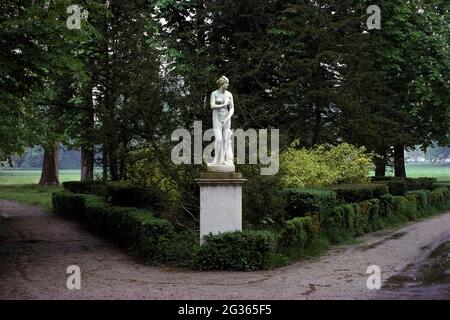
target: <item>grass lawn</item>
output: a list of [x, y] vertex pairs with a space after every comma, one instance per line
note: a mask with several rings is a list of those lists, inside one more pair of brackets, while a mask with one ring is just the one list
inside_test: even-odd
[[51, 193], [62, 190], [62, 187], [43, 187], [36, 184], [31, 185], [0, 185], [0, 199], [11, 200], [16, 201], [20, 203], [36, 206], [47, 211], [51, 211], [52, 206], [51, 201]]
[[[0, 199], [13, 200], [22, 203], [36, 206], [48, 211], [51, 211], [51, 194], [56, 191], [62, 190], [62, 187], [42, 187], [37, 184], [40, 178], [41, 170], [37, 169], [25, 170], [20, 170], [0, 169]], [[80, 180], [80, 170], [60, 170], [59, 177], [61, 182], [67, 181]]]
[[[23, 169], [0, 169], [0, 185], [7, 185], [30, 184], [37, 184], [39, 181], [41, 173], [41, 169], [33, 169], [27, 170]], [[60, 182], [69, 181], [75, 181], [80, 179], [81, 170], [59, 170], [59, 176]]]
[[420, 177], [434, 177], [438, 179], [438, 181], [443, 182], [445, 181], [450, 182], [450, 163], [442, 164], [425, 164], [417, 163], [419, 164], [411, 163], [406, 165], [407, 176], [415, 178]]

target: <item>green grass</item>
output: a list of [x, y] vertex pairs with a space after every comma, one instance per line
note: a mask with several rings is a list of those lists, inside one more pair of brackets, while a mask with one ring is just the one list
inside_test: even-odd
[[43, 187], [35, 184], [33, 185], [0, 185], [0, 199], [11, 200], [16, 201], [20, 203], [36, 206], [47, 211], [51, 211], [52, 206], [51, 201], [51, 193], [62, 190], [62, 187]]
[[434, 164], [408, 163], [406, 167], [407, 176], [414, 178], [421, 177], [433, 177], [438, 179], [438, 181], [450, 181], [450, 163], [442, 164]]
[[[31, 184], [37, 184], [39, 181], [41, 173], [41, 169], [33, 169], [27, 170], [23, 169], [0, 169], [0, 185], [8, 185]], [[76, 170], [59, 170], [59, 176], [60, 182], [69, 181], [80, 181], [80, 170], [74, 169]]]

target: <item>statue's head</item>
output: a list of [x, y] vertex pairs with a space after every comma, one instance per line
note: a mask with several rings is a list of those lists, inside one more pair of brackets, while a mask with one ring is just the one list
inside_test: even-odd
[[219, 87], [219, 88], [228, 89], [229, 85], [229, 80], [226, 76], [222, 76], [217, 82], [217, 83]]

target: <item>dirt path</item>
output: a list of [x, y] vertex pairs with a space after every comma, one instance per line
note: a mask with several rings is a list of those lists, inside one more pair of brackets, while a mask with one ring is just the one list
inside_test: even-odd
[[[4, 217], [0, 223], [0, 299], [360, 299], [383, 298], [450, 298], [449, 288], [441, 286], [427, 296], [420, 292], [401, 291], [401, 296], [388, 290], [368, 290], [366, 285], [367, 277], [366, 270], [369, 265], [380, 265], [383, 281], [422, 261], [440, 244], [450, 238], [450, 212], [405, 227], [396, 231], [373, 234], [360, 238], [365, 244], [335, 247], [327, 254], [319, 258], [301, 262], [272, 271], [244, 272], [199, 272], [146, 266], [114, 246], [107, 240], [100, 238], [77, 223], [47, 214], [39, 210], [0, 199], [0, 212]], [[78, 265], [81, 269], [82, 290], [68, 290], [66, 286], [67, 275], [66, 270], [69, 265]]]

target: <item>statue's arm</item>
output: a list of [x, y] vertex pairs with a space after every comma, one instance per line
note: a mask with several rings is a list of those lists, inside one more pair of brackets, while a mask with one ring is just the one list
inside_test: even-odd
[[216, 110], [214, 109], [219, 109], [224, 108], [227, 104], [227, 102], [226, 102], [223, 104], [216, 104], [216, 101], [214, 91], [211, 95], [210, 101], [211, 109]]
[[231, 118], [234, 114], [235, 110], [234, 105], [234, 101], [233, 96], [230, 92], [229, 99], [229, 113], [225, 120], [223, 121], [225, 122], [230, 119], [231, 119]]

